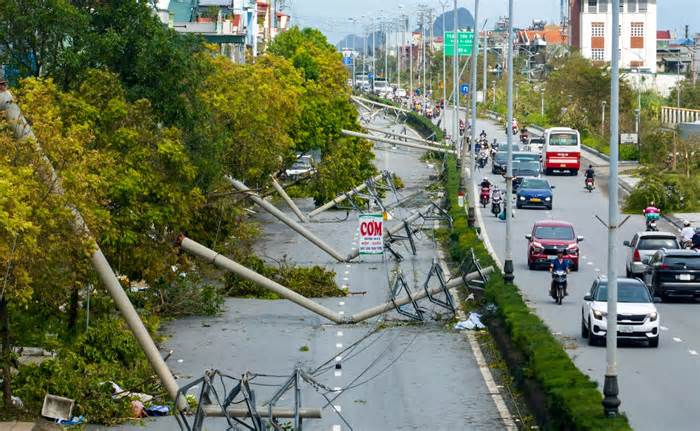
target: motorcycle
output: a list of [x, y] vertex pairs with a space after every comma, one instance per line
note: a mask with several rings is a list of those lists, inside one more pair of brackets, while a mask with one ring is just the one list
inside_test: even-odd
[[659, 216], [660, 217], [658, 213], [647, 213], [645, 217], [646, 219], [646, 231], [658, 231], [657, 220], [658, 222]]
[[494, 198], [492, 199], [491, 212], [492, 214], [497, 217], [501, 212], [501, 199], [499, 198]]
[[489, 202], [490, 198], [490, 187], [486, 187], [482, 186], [481, 188], [480, 199], [480, 204], [481, 202], [483, 209], [484, 207], [485, 209]]
[[485, 153], [481, 152], [478, 157], [477, 160], [477, 164], [480, 169], [483, 169], [486, 165], [488, 160], [488, 156]]
[[594, 182], [593, 178], [586, 178], [585, 181], [585, 189], [589, 191], [589, 193], [593, 191], [594, 187]]
[[554, 271], [552, 274], [552, 280], [550, 288], [550, 294], [557, 304], [561, 305], [564, 297], [564, 293], [567, 283], [567, 273], [564, 271]]

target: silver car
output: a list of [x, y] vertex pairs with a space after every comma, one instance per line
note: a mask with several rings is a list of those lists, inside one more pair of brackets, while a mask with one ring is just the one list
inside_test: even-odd
[[636, 233], [631, 241], [624, 241], [624, 245], [628, 248], [626, 259], [626, 278], [638, 277], [641, 278], [646, 270], [648, 261], [656, 251], [663, 248], [668, 249], [679, 249], [680, 245], [675, 234], [668, 232], [659, 232], [650, 231], [646, 232], [640, 232]]

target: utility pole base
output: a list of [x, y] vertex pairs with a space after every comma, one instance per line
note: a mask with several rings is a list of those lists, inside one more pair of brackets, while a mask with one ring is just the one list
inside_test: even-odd
[[618, 397], [619, 390], [618, 386], [617, 375], [605, 375], [604, 386], [603, 390], [604, 398], [602, 402], [605, 415], [611, 417], [619, 416], [619, 411], [618, 409], [621, 403], [620, 399]]
[[504, 264], [504, 281], [508, 284], [512, 284], [514, 280], [514, 271], [513, 264], [512, 260], [506, 260]]
[[469, 206], [467, 211], [468, 223], [468, 227], [474, 227], [475, 225], [475, 208], [471, 206]]

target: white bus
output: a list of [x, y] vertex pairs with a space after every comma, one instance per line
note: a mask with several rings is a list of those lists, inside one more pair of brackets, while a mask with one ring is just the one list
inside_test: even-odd
[[581, 140], [579, 132], [574, 129], [562, 127], [556, 127], [545, 130], [544, 137], [544, 145], [542, 149], [542, 156], [543, 166], [545, 174], [549, 175], [557, 171], [561, 172], [567, 171], [576, 176], [580, 168], [581, 146]]

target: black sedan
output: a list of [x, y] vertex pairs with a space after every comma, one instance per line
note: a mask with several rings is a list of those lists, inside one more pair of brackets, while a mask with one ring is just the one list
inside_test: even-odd
[[650, 259], [644, 275], [644, 281], [654, 295], [665, 299], [671, 296], [700, 297], [700, 252], [692, 250], [668, 249], [659, 249]]

